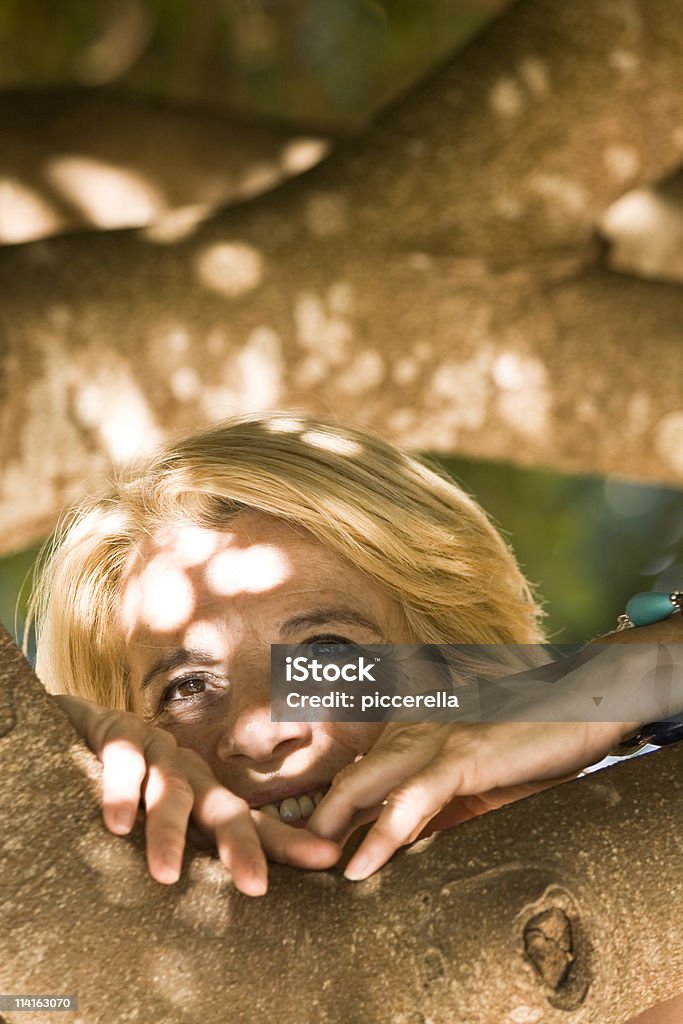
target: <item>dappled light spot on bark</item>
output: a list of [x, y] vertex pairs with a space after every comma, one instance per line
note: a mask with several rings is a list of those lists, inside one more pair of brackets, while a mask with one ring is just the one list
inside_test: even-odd
[[493, 110], [502, 117], [513, 118], [521, 114], [525, 104], [522, 90], [512, 77], [505, 77], [498, 80], [491, 90], [490, 95], [490, 103]]
[[548, 385], [546, 368], [540, 360], [530, 356], [512, 352], [506, 352], [497, 357], [492, 368], [492, 376], [498, 388], [497, 403], [498, 412], [510, 427], [517, 432], [527, 437], [545, 436], [549, 428], [549, 416], [552, 400]]
[[658, 453], [677, 473], [683, 473], [683, 411], [674, 411], [661, 418], [655, 430], [655, 446]]
[[[279, 403], [283, 385], [284, 365], [280, 336], [268, 325], [259, 325], [251, 331], [243, 345], [223, 360], [218, 379], [201, 389], [200, 398], [202, 410], [209, 418], [219, 418], [242, 413], [268, 409]], [[228, 338], [219, 328], [213, 334], [213, 347], [207, 342], [207, 348], [215, 355], [222, 355], [228, 347]]]
[[263, 260], [259, 251], [249, 244], [238, 241], [231, 242], [225, 241], [206, 246], [199, 254], [196, 265], [200, 281], [204, 286], [229, 298], [239, 297], [253, 290], [261, 283], [263, 271]]
[[141, 230], [142, 237], [151, 242], [164, 245], [170, 245], [191, 237], [199, 227], [213, 212], [212, 207], [202, 203], [197, 203], [161, 212], [154, 221]]
[[61, 218], [50, 203], [36, 191], [19, 181], [8, 177], [0, 178], [0, 244], [29, 242], [57, 230], [61, 223]]
[[502, 193], [493, 197], [492, 203], [492, 207], [503, 219], [513, 222], [519, 219], [523, 213], [523, 204], [517, 197], [509, 193]]
[[267, 409], [279, 401], [281, 390], [283, 370], [283, 362], [281, 341], [279, 335], [271, 328], [262, 324], [252, 330], [237, 357], [236, 363], [241, 384], [240, 389], [244, 408], [254, 410]]
[[623, 74], [631, 74], [638, 70], [640, 63], [640, 58], [635, 52], [630, 50], [617, 48], [611, 51], [608, 56], [609, 65], [615, 70]]
[[146, 875], [145, 863], [133, 846], [124, 842], [115, 845], [105, 842], [96, 845], [84, 838], [77, 846], [78, 857], [93, 871], [95, 885], [105, 903], [116, 906], [131, 907], [142, 904], [146, 898], [141, 885]]
[[378, 351], [366, 349], [358, 354], [339, 376], [335, 377], [334, 386], [339, 388], [348, 393], [357, 394], [376, 388], [384, 381], [387, 371], [386, 363]]
[[550, 91], [550, 84], [548, 67], [547, 62], [536, 56], [529, 56], [520, 62], [519, 69], [519, 76], [524, 83], [531, 94], [539, 98], [546, 96]]
[[639, 153], [635, 147], [624, 144], [608, 146], [604, 153], [604, 161], [606, 169], [615, 180], [621, 182], [626, 181], [636, 176], [640, 169], [641, 162]]
[[316, 164], [328, 154], [331, 148], [330, 144], [323, 139], [315, 138], [299, 137], [291, 140], [284, 146], [281, 156], [281, 165], [284, 171], [289, 174], [300, 174]]
[[248, 198], [269, 190], [275, 187], [282, 179], [282, 172], [276, 163], [263, 161], [252, 164], [239, 180], [237, 190], [240, 198]]
[[100, 439], [110, 458], [115, 462], [123, 462], [144, 452], [162, 440], [162, 435], [155, 421], [148, 401], [139, 383], [134, 379], [132, 371], [119, 360], [120, 365], [112, 358], [108, 363], [100, 363], [97, 376], [83, 370], [83, 382], [76, 387], [73, 402], [74, 413], [81, 424], [88, 428], [97, 430]]
[[176, 399], [181, 402], [189, 402], [195, 400], [199, 395], [201, 391], [201, 379], [196, 369], [189, 366], [181, 366], [172, 371], [170, 378], [170, 387], [173, 394]]
[[445, 360], [435, 368], [427, 387], [426, 399], [437, 407], [443, 406], [444, 408], [439, 418], [446, 418], [450, 427], [471, 430], [480, 430], [487, 420], [487, 409], [493, 390], [489, 377], [491, 361], [491, 352], [484, 347], [469, 359], [459, 361], [455, 360]]
[[104, 228], [135, 226], [150, 219], [166, 204], [161, 192], [131, 169], [116, 166], [95, 158], [81, 155], [64, 155], [51, 158], [46, 162], [44, 173], [52, 187], [81, 212], [94, 225]]
[[535, 174], [530, 177], [529, 185], [531, 190], [551, 204], [553, 209], [572, 217], [577, 215], [587, 206], [588, 198], [585, 188], [579, 183], [559, 175], [543, 174]]
[[510, 1011], [508, 1018], [504, 1024], [537, 1024], [542, 1020], [543, 1014], [543, 1010], [525, 1005], [519, 1005]]
[[301, 291], [295, 296], [294, 315], [298, 339], [301, 346], [308, 349], [325, 353], [327, 360], [334, 364], [340, 361], [339, 357], [345, 349], [353, 334], [352, 328], [345, 315], [339, 311], [339, 300], [341, 293], [333, 285], [327, 293], [327, 302], [313, 291]]
[[405, 386], [414, 382], [419, 375], [421, 369], [418, 361], [414, 357], [407, 356], [394, 363], [391, 369], [392, 380], [399, 386]]
[[609, 262], [612, 267], [648, 277], [679, 281], [683, 280], [683, 206], [673, 195], [647, 188], [639, 188], [626, 193], [610, 206], [603, 216], [600, 225], [601, 232], [611, 244]]

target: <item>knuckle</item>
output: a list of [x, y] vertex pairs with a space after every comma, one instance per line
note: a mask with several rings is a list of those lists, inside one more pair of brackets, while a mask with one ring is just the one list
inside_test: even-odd
[[141, 740], [143, 733], [143, 723], [137, 716], [130, 712], [113, 710], [107, 710], [99, 718], [94, 729], [97, 745], [103, 747], [108, 743], [123, 739], [130, 741]]
[[164, 776], [164, 787], [167, 795], [171, 796], [175, 802], [183, 802], [192, 805], [194, 801], [194, 792], [189, 782], [185, 776], [175, 771], [169, 771]]
[[156, 726], [152, 726], [142, 723], [147, 733], [147, 739], [148, 745], [168, 755], [173, 755], [178, 751], [178, 746], [177, 742], [172, 734]]
[[395, 790], [387, 797], [387, 810], [398, 812], [402, 814], [406, 812], [414, 814], [419, 810], [423, 802], [424, 794], [420, 786], [413, 784], [409, 784], [400, 787]]
[[357, 773], [355, 764], [349, 764], [340, 770], [332, 780], [331, 784], [331, 788], [335, 793], [344, 795], [353, 789]]

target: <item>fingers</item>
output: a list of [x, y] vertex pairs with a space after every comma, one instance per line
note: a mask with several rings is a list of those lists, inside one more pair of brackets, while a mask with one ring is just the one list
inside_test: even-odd
[[80, 708], [85, 739], [103, 763], [103, 815], [106, 826], [116, 834], [127, 834], [133, 826], [141, 799], [145, 800], [146, 812], [145, 828], [148, 865], [153, 878], [164, 883], [172, 883], [179, 877], [188, 819], [193, 800], [192, 791], [180, 765], [177, 744], [171, 735], [149, 725], [132, 713], [101, 710], [92, 705], [90, 709]]
[[198, 828], [212, 839], [221, 860], [231, 874], [232, 880], [238, 890], [250, 896], [264, 895], [267, 890], [267, 867], [265, 855], [248, 804], [221, 785], [215, 778], [202, 758], [190, 750], [181, 750], [181, 756], [194, 796], [193, 819]]
[[453, 784], [443, 763], [444, 759], [436, 759], [426, 770], [419, 772], [408, 781], [391, 792], [375, 824], [369, 832], [345, 869], [345, 876], [352, 881], [366, 878], [385, 864], [399, 847], [414, 840], [453, 795]]
[[108, 743], [103, 750], [101, 756], [103, 767], [103, 793], [102, 804], [104, 821], [108, 829], [118, 835], [124, 835], [130, 832], [135, 821], [139, 805], [142, 785], [147, 773], [147, 765], [141, 749], [129, 740], [121, 738]]
[[148, 769], [143, 789], [146, 812], [145, 828], [147, 859], [150, 873], [156, 880], [165, 884], [172, 884], [179, 879], [189, 818], [194, 800], [194, 793], [183, 771], [175, 742], [167, 734], [151, 729], [150, 734], [145, 740], [144, 753]]
[[356, 813], [379, 805], [397, 788], [431, 762], [441, 749], [447, 736], [447, 726], [431, 723], [426, 726], [416, 725], [388, 727], [366, 757], [343, 769], [334, 779], [330, 790], [317, 807], [308, 824], [309, 830], [322, 837], [339, 840], [348, 829]]
[[179, 747], [171, 734], [148, 724], [133, 713], [108, 710], [83, 699], [59, 696], [59, 704], [103, 765], [103, 815], [106, 826], [117, 835], [125, 835], [132, 829], [142, 799], [147, 813], [145, 823], [147, 859], [151, 876], [166, 885], [178, 880], [191, 815], [200, 832], [212, 841], [238, 890], [253, 897], [267, 891], [267, 857], [284, 864], [311, 869], [324, 869], [336, 863], [342, 853], [339, 845], [250, 809], [248, 804], [219, 783], [199, 753]]
[[260, 840], [269, 859], [279, 863], [311, 870], [322, 870], [330, 867], [336, 863], [341, 855], [341, 847], [336, 843], [313, 834], [306, 828], [295, 828], [267, 814], [257, 811], [251, 811]]

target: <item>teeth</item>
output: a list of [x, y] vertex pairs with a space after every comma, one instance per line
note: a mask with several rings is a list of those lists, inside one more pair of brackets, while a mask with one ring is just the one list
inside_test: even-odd
[[291, 797], [284, 800], [280, 803], [279, 813], [281, 820], [289, 822], [299, 820], [303, 817], [297, 797]]
[[325, 792], [319, 791], [313, 794], [286, 798], [278, 804], [270, 803], [258, 808], [262, 812], [286, 822], [292, 822], [310, 817], [323, 798]]
[[315, 808], [313, 801], [309, 795], [305, 795], [298, 798], [298, 803], [301, 813], [301, 818], [307, 818], [311, 816]]

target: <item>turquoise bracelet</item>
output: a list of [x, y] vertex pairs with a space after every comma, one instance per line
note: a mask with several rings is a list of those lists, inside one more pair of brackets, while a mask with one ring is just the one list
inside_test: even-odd
[[[683, 592], [677, 591], [670, 594], [655, 592], [638, 593], [627, 602], [625, 613], [618, 618], [617, 630], [646, 626], [668, 619], [674, 612], [683, 610]], [[683, 739], [683, 712], [676, 716], [663, 721], [650, 723], [642, 727], [636, 735], [623, 741], [612, 753], [618, 756], [625, 756], [648, 744], [661, 747]]]
[[651, 625], [669, 618], [674, 612], [683, 608], [683, 592], [675, 591], [670, 594], [659, 592], [644, 592], [636, 594], [627, 603], [625, 613], [618, 617], [617, 630], [628, 628]]

